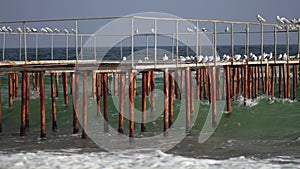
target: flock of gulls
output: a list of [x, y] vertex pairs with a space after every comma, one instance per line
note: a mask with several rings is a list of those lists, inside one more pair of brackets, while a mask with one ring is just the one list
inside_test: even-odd
[[[238, 62], [257, 61], [268, 61], [275, 60], [273, 53], [263, 53], [263, 55], [257, 55], [253, 53], [250, 53], [249, 57], [246, 55], [237, 54], [232, 57], [232, 56], [224, 54], [223, 56], [216, 56], [216, 62], [232, 62], [230, 61]], [[211, 55], [209, 56], [205, 55], [200, 55], [198, 56], [179, 56], [179, 58], [178, 58], [180, 62], [199, 63], [210, 63], [215, 62], [214, 58], [215, 57]], [[276, 58], [276, 60], [288, 60], [288, 56], [285, 52], [284, 54], [279, 54]], [[172, 60], [170, 61], [176, 61], [176, 59], [169, 59], [168, 55], [166, 54], [165, 53], [162, 57], [162, 61], [166, 61], [165, 62]], [[292, 56], [289, 56], [289, 60], [298, 59], [300, 58], [300, 54]], [[147, 57], [145, 57], [145, 61], [149, 60], [149, 58]], [[123, 57], [123, 61], [125, 61], [127, 57]], [[140, 59], [139, 62], [142, 62]]]
[[[42, 27], [40, 30], [41, 33], [60, 33], [64, 32], [66, 34], [72, 33], [76, 33], [78, 32], [77, 30], [72, 28], [70, 31], [67, 29], [63, 29], [63, 31], [59, 30], [61, 29], [56, 28], [52, 29], [48, 27]], [[26, 27], [24, 31], [21, 27], [18, 27], [16, 30], [16, 32], [20, 33], [26, 32], [27, 33], [37, 33], [40, 31], [36, 28], [32, 27]], [[0, 28], [0, 32], [7, 33], [11, 33], [15, 32], [10, 26], [4, 26]]]
[[[274, 60], [275, 56], [271, 53], [265, 53], [261, 55], [256, 55], [251, 52], [249, 56], [245, 55], [237, 54], [233, 56], [228, 55], [224, 54], [223, 56], [216, 56], [216, 62], [227, 62], [232, 61], [236, 62], [257, 61], [267, 61]], [[39, 29], [31, 27], [26, 27], [23, 29], [19, 26], [15, 31], [9, 26], [4, 26], [0, 28], [0, 32], [5, 33], [11, 33], [15, 32], [20, 33], [47, 33], [51, 34], [56, 33], [63, 33], [67, 34], [72, 33], [78, 33], [78, 30], [74, 29], [69, 29], [71, 30], [65, 29], [61, 30], [57, 28], [52, 29], [49, 27], [43, 27]], [[289, 19], [284, 17], [276, 16], [276, 19], [278, 23], [277, 29], [300, 29], [300, 18], [296, 19], [297, 18]], [[205, 63], [214, 62], [214, 56], [206, 56], [200, 55], [198, 56], [179, 56], [179, 61], [184, 62], [188, 62]], [[276, 58], [278, 60], [299, 59], [299, 54], [295, 56], [289, 56], [285, 53], [283, 54], [279, 54]], [[258, 21], [262, 24], [266, 22], [266, 20], [259, 13], [256, 17]], [[169, 57], [165, 53], [161, 61], [169, 61]], [[200, 29], [205, 33], [209, 30], [205, 28]], [[187, 31], [190, 32], [195, 31], [192, 29], [187, 27]], [[227, 25], [224, 32], [229, 32], [229, 28]], [[144, 60], [147, 61], [149, 60], [149, 57], [145, 57]], [[153, 33], [157, 32], [153, 29], [150, 30]], [[123, 57], [123, 61], [125, 61], [127, 57]], [[138, 30], [136, 30], [135, 33], [138, 34]], [[142, 63], [142, 60], [137, 61]], [[193, 28], [196, 29], [198, 28]]]

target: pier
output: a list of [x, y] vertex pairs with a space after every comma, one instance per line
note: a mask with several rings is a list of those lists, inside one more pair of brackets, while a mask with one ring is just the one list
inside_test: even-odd
[[[123, 133], [126, 127], [129, 131], [128, 136], [134, 138], [136, 128], [140, 128], [141, 132], [147, 132], [147, 113], [156, 114], [155, 96], [159, 75], [163, 84], [162, 89], [164, 94], [163, 127], [163, 132], [167, 133], [174, 123], [174, 111], [175, 100], [185, 100], [185, 130], [187, 134], [192, 130], [191, 120], [195, 107], [194, 103], [204, 100], [208, 100], [212, 108], [212, 116], [211, 123], [213, 127], [217, 127], [217, 105], [220, 100], [226, 101], [225, 111], [230, 114], [232, 108], [231, 104], [236, 101], [239, 96], [243, 97], [245, 107], [249, 101], [263, 95], [295, 100], [298, 96], [297, 90], [299, 81], [300, 28], [274, 24], [255, 22], [240, 22], [217, 20], [206, 20], [171, 18], [159, 18], [135, 16], [129, 17], [109, 17], [43, 20], [15, 21], [0, 22], [1, 27], [7, 25], [14, 27], [14, 31], [1, 30], [2, 42], [2, 60], [0, 64], [1, 77], [7, 76], [8, 82], [8, 99], [9, 107], [13, 107], [15, 99], [20, 98], [21, 102], [20, 112], [21, 116], [20, 125], [20, 136], [26, 136], [26, 128], [30, 127], [29, 115], [30, 95], [31, 90], [38, 92], [40, 101], [40, 138], [46, 138], [46, 118], [46, 113], [52, 113], [52, 131], [59, 130], [56, 97], [64, 97], [64, 105], [73, 107], [73, 134], [79, 133], [81, 128], [83, 139], [87, 137], [89, 109], [89, 99], [95, 101], [97, 109], [95, 113], [101, 113], [105, 120], [103, 124], [104, 132], [109, 132], [109, 98], [113, 96], [118, 98], [118, 123], [115, 127], [119, 133]], [[111, 32], [111, 34], [93, 33], [85, 33], [80, 29], [86, 22], [90, 23], [115, 20], [116, 19], [125, 19], [129, 22], [126, 28], [130, 28], [128, 34]], [[119, 40], [110, 48], [118, 49], [118, 55], [111, 59], [105, 54], [99, 54], [99, 48], [104, 46], [99, 45], [103, 37], [111, 37]], [[72, 30], [47, 30], [50, 26], [37, 31], [31, 29], [33, 25], [44, 25], [53, 23], [71, 25]], [[45, 76], [50, 76], [51, 100], [52, 112], [46, 112], [45, 103]], [[140, 126], [136, 126], [135, 109], [137, 97], [141, 99], [141, 113]], [[230, 48], [226, 56], [219, 55], [216, 49], [220, 46], [217, 41], [225, 42]], [[250, 39], [259, 39], [260, 53], [252, 54]], [[285, 52], [278, 53], [278, 35], [284, 35]], [[8, 43], [20, 45], [13, 50], [20, 51], [18, 56], [9, 56]], [[165, 60], [159, 50], [161, 43], [171, 48]], [[291, 41], [290, 36], [296, 39], [298, 51], [293, 53], [290, 51]], [[129, 108], [129, 126], [124, 126], [124, 118], [125, 108]], [[137, 26], [139, 22], [151, 23], [147, 32]], [[273, 42], [271, 52], [265, 52], [266, 39]], [[160, 32], [160, 25], [169, 24], [170, 32]], [[2, 100], [0, 96], [0, 132], [2, 132]], [[58, 47], [63, 48], [65, 52], [62, 57], [53, 50]], [[45, 56], [41, 57], [41, 49], [49, 48], [49, 53]], [[186, 48], [185, 55], [178, 50], [182, 47]], [[145, 53], [140, 57], [138, 51], [140, 47]], [[201, 25], [209, 26], [209, 30], [201, 29]], [[234, 42], [240, 42], [240, 38], [244, 39], [242, 45]], [[243, 50], [237, 51], [237, 46], [242, 46]], [[0, 79], [0, 95], [3, 86]], [[205, 39], [212, 42], [202, 44]], [[130, 49], [129, 53], [125, 52], [124, 48]], [[129, 99], [129, 107], [124, 106]], [[138, 88], [141, 88], [141, 92], [137, 93]], [[80, 126], [79, 118], [83, 119]], [[71, 95], [73, 100], [68, 100]], [[149, 106], [150, 112], [146, 111]], [[79, 117], [80, 113], [84, 117]], [[208, 60], [204, 61], [206, 56]]]

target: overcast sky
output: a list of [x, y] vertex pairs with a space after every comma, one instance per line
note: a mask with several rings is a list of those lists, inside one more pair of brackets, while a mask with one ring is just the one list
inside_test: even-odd
[[299, 7], [300, 5], [300, 0], [205, 0], [207, 1], [199, 0], [180, 0], [182, 1], [174, 0], [107, 0], [103, 1], [97, 0], [21, 0], [1, 0], [0, 13], [0, 20], [17, 20], [44, 19], [60, 18], [79, 17], [114, 16], [118, 16], [127, 15], [140, 12], [161, 12], [168, 13], [185, 18], [210, 19], [217, 19], [241, 21], [256, 21], [255, 15], [259, 13], [266, 18], [269, 22], [274, 23], [276, 15], [284, 16], [288, 18], [300, 17]]

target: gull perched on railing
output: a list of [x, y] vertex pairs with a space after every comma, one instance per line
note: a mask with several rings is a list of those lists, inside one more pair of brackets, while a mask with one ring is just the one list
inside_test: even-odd
[[64, 29], [64, 32], [67, 34], [69, 34], [69, 31], [66, 29]]
[[226, 25], [225, 32], [229, 32], [229, 27], [227, 26]]
[[162, 57], [163, 61], [167, 61], [168, 59], [168, 58], [167, 54], [164, 54], [163, 59]]
[[51, 28], [47, 27], [44, 28], [46, 29], [48, 33], [53, 33], [53, 30]]
[[267, 21], [259, 14], [256, 16], [258, 21], [261, 23], [265, 23]]
[[23, 33], [23, 31], [19, 26], [17, 29], [18, 33]]
[[47, 28], [41, 28], [41, 32], [43, 33], [47, 33], [49, 32], [45, 29]]

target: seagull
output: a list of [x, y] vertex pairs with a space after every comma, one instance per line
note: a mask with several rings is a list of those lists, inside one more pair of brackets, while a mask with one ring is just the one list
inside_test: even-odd
[[288, 54], [284, 53], [283, 58], [283, 60], [287, 60], [287, 55]]
[[7, 28], [4, 26], [2, 28], [3, 33], [4, 32], [9, 32]]
[[163, 59], [162, 57], [163, 61], [167, 61], [168, 59], [168, 58], [167, 54], [164, 54]]
[[203, 33], [204, 32], [207, 32], [209, 30], [206, 28], [202, 28]]
[[267, 21], [259, 14], [256, 16], [258, 21], [261, 23], [263, 23]]
[[282, 54], [278, 54], [280, 55], [276, 58], [279, 60], [281, 60], [283, 56]]
[[227, 26], [226, 25], [225, 32], [229, 32], [229, 27]]
[[57, 28], [55, 28], [54, 31], [56, 33], [60, 33], [61, 31]]
[[190, 28], [185, 29], [188, 30], [186, 31], [191, 33], [195, 31], [194, 30]]
[[276, 16], [276, 19], [279, 24], [284, 24], [284, 23], [282, 19], [282, 18], [279, 17], [281, 16]]
[[43, 33], [47, 33], [49, 32], [45, 29], [47, 28], [41, 28], [41, 32]]
[[203, 58], [203, 55], [199, 55], [201, 56], [196, 56], [197, 60], [198, 63], [202, 62]]
[[144, 58], [145, 61], [148, 61], [149, 59], [148, 55], [147, 57], [146, 55]]
[[37, 33], [39, 31], [35, 28], [31, 28], [31, 30], [33, 33]]
[[240, 60], [242, 56], [240, 54], [236, 54], [234, 57], [235, 62], [236, 61], [239, 61]]
[[69, 34], [69, 31], [66, 29], [64, 29], [64, 32], [67, 34]]
[[127, 59], [124, 55], [123, 60], [124, 61], [128, 60]]
[[13, 30], [9, 25], [7, 28], [8, 32], [11, 32], [9, 33], [13, 32]]
[[23, 30], [19, 27], [18, 26], [17, 30], [19, 33], [23, 33]]
[[138, 27], [135, 31], [135, 34], [139, 34], [139, 32]]
[[78, 33], [78, 31], [77, 30], [72, 28], [71, 31], [74, 33]]
[[155, 34], [156, 32], [154, 28], [152, 28], [151, 31], [151, 33]]
[[53, 33], [53, 30], [51, 28], [47, 27], [44, 28], [46, 29], [48, 33]]
[[186, 58], [182, 56], [180, 56], [180, 60], [181, 62], [185, 62], [186, 60]]
[[26, 27], [25, 30], [25, 32], [30, 33], [31, 31], [32, 30], [28, 27]]

